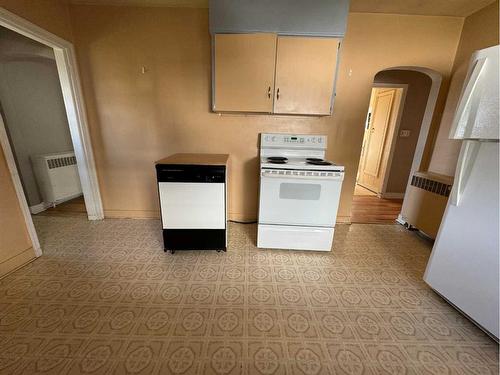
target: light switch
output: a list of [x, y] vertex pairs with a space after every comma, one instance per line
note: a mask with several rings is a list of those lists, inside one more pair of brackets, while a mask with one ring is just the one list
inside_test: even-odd
[[410, 137], [411, 131], [406, 129], [402, 129], [404, 130], [400, 130], [400, 132], [399, 136], [402, 138], [406, 138]]

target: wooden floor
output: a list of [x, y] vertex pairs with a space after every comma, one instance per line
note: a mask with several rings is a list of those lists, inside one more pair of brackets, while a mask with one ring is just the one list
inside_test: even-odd
[[84, 201], [83, 196], [76, 198], [60, 204], [55, 207], [50, 208], [36, 215], [45, 216], [86, 216], [87, 214]]
[[402, 203], [402, 199], [383, 199], [376, 196], [360, 195], [354, 195], [353, 199], [351, 215], [351, 223], [374, 223], [383, 224], [394, 223], [401, 210]]

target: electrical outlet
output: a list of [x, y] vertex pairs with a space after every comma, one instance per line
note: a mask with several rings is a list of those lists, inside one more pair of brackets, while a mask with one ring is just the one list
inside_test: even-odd
[[410, 137], [411, 132], [410, 130], [402, 129], [404, 130], [400, 130], [399, 136], [402, 138], [406, 138]]

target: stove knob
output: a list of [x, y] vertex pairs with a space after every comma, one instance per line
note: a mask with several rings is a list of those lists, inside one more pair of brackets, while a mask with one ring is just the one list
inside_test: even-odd
[[322, 138], [318, 138], [318, 143], [322, 143]]
[[273, 141], [271, 142], [275, 142], [276, 141], [276, 137], [274, 135], [271, 140]]

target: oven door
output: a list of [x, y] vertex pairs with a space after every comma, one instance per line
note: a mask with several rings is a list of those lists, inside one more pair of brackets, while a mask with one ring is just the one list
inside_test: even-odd
[[324, 172], [261, 170], [259, 218], [259, 224], [266, 224], [297, 225], [305, 226], [334, 227], [335, 223], [344, 173], [338, 172]]

